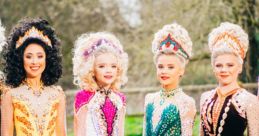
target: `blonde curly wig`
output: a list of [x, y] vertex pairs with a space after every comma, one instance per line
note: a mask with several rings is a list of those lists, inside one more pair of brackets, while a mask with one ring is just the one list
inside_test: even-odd
[[[79, 86], [82, 89], [94, 91], [98, 89], [98, 86], [95, 79], [94, 78], [94, 64], [95, 58], [101, 54], [107, 53], [111, 53], [117, 57], [118, 61], [118, 74], [116, 79], [112, 85], [111, 84], [112, 89], [118, 90], [122, 85], [125, 85], [128, 79], [127, 79], [128, 57], [127, 53], [123, 51], [123, 47], [120, 42], [113, 34], [106, 32], [99, 32], [95, 33], [87, 33], [83, 34], [76, 40], [74, 49], [73, 66], [74, 84]], [[99, 43], [97, 42], [103, 41], [104, 39], [105, 43]]]

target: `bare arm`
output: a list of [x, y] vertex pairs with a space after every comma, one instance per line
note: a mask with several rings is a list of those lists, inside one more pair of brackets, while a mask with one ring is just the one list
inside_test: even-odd
[[13, 134], [14, 125], [13, 116], [13, 110], [12, 99], [10, 91], [9, 91], [4, 94], [3, 94], [2, 98], [1, 109], [1, 136], [12, 136]]
[[66, 117], [65, 102], [65, 95], [63, 91], [61, 92], [60, 93], [60, 100], [58, 108], [57, 124], [56, 128], [56, 132], [57, 136], [66, 136]]

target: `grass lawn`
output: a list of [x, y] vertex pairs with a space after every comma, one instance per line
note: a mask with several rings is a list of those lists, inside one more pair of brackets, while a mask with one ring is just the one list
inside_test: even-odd
[[[128, 136], [142, 136], [142, 130], [143, 116], [128, 116], [126, 117], [125, 128], [125, 135]], [[199, 132], [199, 116], [196, 116], [195, 123], [194, 122], [193, 136], [198, 136]], [[73, 118], [69, 118], [67, 119], [68, 123], [68, 136], [73, 136], [72, 119]]]

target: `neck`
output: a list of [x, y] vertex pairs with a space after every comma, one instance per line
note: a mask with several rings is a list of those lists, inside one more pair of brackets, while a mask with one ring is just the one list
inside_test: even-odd
[[100, 89], [102, 89], [102, 88], [106, 90], [110, 89], [111, 85], [110, 84], [108, 85], [99, 85]]
[[177, 87], [178, 89], [178, 84], [172, 84], [170, 85], [164, 85], [163, 87], [164, 91], [169, 92], [176, 89]]
[[32, 78], [31, 77], [27, 77], [26, 80], [27, 84], [31, 85], [29, 86], [33, 88], [31, 89], [39, 89], [41, 86], [41, 81], [40, 77], [36, 77]]
[[233, 82], [229, 84], [225, 85], [221, 84], [219, 84], [218, 89], [222, 92], [220, 93], [225, 94], [237, 88], [241, 88], [240, 87], [237, 82], [236, 80], [235, 82]]

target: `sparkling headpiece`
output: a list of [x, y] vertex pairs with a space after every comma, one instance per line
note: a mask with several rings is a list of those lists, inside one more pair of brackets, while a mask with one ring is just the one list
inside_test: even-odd
[[243, 59], [244, 59], [247, 51], [249, 42], [248, 40], [248, 36], [243, 29], [239, 26], [238, 25], [227, 22], [223, 22], [225, 23], [221, 23], [221, 25], [213, 30], [209, 35], [209, 45], [211, 52], [213, 52], [219, 49], [231, 49], [234, 53], [238, 55]]
[[172, 37], [170, 33], [169, 33], [167, 37], [163, 40], [161, 42], [159, 47], [159, 51], [167, 49], [171, 50], [175, 52], [183, 57], [187, 59], [189, 59], [189, 55], [188, 55], [177, 41]]
[[99, 40], [93, 43], [93, 44], [89, 49], [85, 50], [83, 54], [86, 58], [91, 54], [97, 49], [101, 46], [108, 46], [112, 47], [121, 54], [123, 51], [115, 46], [114, 44], [105, 39], [99, 39]]
[[26, 31], [24, 35], [25, 36], [20, 36], [17, 42], [16, 43], [16, 49], [20, 47], [23, 43], [23, 42], [29, 38], [36, 38], [42, 41], [47, 45], [51, 47], [52, 47], [50, 39], [49, 40], [48, 36], [44, 35], [43, 32], [43, 31], [38, 30], [38, 29], [33, 26], [33, 27]]

